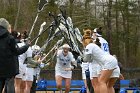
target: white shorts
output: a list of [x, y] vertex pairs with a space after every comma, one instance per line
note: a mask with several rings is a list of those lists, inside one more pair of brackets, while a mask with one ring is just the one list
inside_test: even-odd
[[62, 71], [58, 70], [55, 70], [55, 76], [60, 76], [64, 78], [72, 78], [72, 71], [68, 71], [60, 70]]
[[84, 73], [82, 73], [82, 79], [86, 79], [86, 74]]
[[[120, 69], [118, 65], [117, 68], [113, 70], [112, 75], [111, 74], [110, 78], [119, 78], [120, 74]], [[109, 70], [107, 69], [102, 69], [105, 70]]]
[[21, 80], [24, 76], [26, 71], [26, 64], [24, 64], [20, 62], [19, 63], [19, 74], [14, 77], [17, 78], [21, 78]]
[[[116, 67], [116, 69], [113, 70], [112, 75], [110, 76], [110, 78], [115, 78], [116, 77], [116, 78], [119, 78], [120, 75], [120, 69], [119, 66]], [[108, 69], [102, 69], [102, 70], [108, 70]], [[100, 72], [99, 74], [101, 74]], [[101, 72], [101, 71], [100, 71]]]
[[97, 64], [92, 63], [89, 65], [90, 75], [90, 79], [93, 79], [93, 77], [99, 77], [99, 75], [101, 67], [100, 65], [96, 63]]
[[[90, 79], [93, 79], [93, 77], [98, 77], [100, 72], [101, 66], [97, 63], [89, 63], [89, 67], [90, 75]], [[86, 79], [85, 69], [84, 71], [82, 68], [82, 78], [85, 79]]]
[[117, 77], [118, 79], [120, 75], [120, 70], [119, 65], [115, 70], [114, 68], [113, 74], [112, 72], [111, 78]]
[[34, 72], [34, 68], [30, 68], [26, 67], [26, 71], [24, 77], [23, 76], [23, 81], [33, 81]]
[[85, 72], [87, 68], [83, 67], [82, 68], [82, 79], [86, 79], [86, 75]]
[[108, 59], [105, 63], [102, 68], [104, 68], [102, 70], [106, 69], [105, 70], [107, 69], [108, 70], [116, 69], [118, 65], [117, 59], [115, 57], [111, 56], [110, 55], [110, 59], [109, 57]]

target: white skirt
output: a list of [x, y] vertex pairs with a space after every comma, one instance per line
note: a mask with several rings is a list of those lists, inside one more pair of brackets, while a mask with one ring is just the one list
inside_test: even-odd
[[111, 78], [115, 78], [113, 77], [119, 78], [120, 74], [120, 70], [119, 65], [115, 70], [114, 68], [113, 74], [112, 72]]
[[34, 68], [30, 68], [26, 67], [26, 71], [24, 77], [23, 76], [23, 81], [33, 81], [34, 72]]
[[[120, 69], [118, 65], [117, 59], [115, 57], [111, 56], [109, 57], [111, 58], [107, 58], [111, 60], [107, 61], [105, 61], [107, 62], [103, 65], [101, 70], [113, 70], [112, 74], [110, 78], [117, 77], [117, 79], [120, 75]], [[101, 72], [101, 71], [100, 70], [100, 72]]]
[[20, 62], [19, 63], [19, 74], [18, 74], [14, 77], [17, 78], [23, 79], [24, 76], [26, 71], [26, 64], [24, 64]]
[[59, 69], [55, 70], [55, 76], [60, 76], [64, 78], [72, 78], [72, 71], [59, 70], [57, 70]]
[[105, 63], [102, 67], [102, 70], [112, 70], [117, 68], [118, 64], [117, 59], [115, 57], [111, 56], [108, 56], [110, 57], [106, 59]]
[[89, 65], [90, 75], [90, 79], [93, 79], [95, 77], [99, 77], [100, 69], [101, 71], [101, 67], [98, 63], [94, 64], [96, 63], [92, 63]]

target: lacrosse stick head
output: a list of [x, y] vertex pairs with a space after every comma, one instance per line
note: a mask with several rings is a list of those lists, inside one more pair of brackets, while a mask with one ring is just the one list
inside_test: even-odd
[[43, 10], [44, 6], [48, 4], [48, 0], [39, 0], [38, 5], [38, 12], [39, 12]]
[[67, 23], [72, 29], [73, 27], [73, 25], [71, 17], [68, 17], [67, 19]]
[[67, 16], [66, 11], [66, 6], [65, 5], [61, 5], [59, 8], [61, 13], [65, 20], [66, 18], [67, 20], [67, 17], [66, 14]]

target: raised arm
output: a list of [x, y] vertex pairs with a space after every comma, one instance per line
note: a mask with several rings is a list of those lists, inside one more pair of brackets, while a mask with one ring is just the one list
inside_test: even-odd
[[18, 46], [16, 42], [16, 41], [13, 36], [10, 36], [10, 39], [8, 43], [9, 43], [9, 46], [11, 50], [14, 55], [19, 55], [26, 52], [29, 47], [29, 44], [26, 44], [20, 48]]

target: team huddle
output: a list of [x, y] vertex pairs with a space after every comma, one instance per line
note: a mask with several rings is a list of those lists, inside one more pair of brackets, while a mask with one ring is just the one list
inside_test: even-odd
[[[86, 71], [90, 72], [91, 87], [93, 87], [94, 91], [94, 93], [115, 93], [114, 89], [113, 87], [117, 79], [121, 76], [120, 71], [120, 67], [119, 69], [117, 58], [114, 56], [110, 54], [109, 49], [108, 42], [103, 38], [102, 37], [102, 33], [101, 28], [96, 28], [93, 30], [89, 28], [84, 28], [83, 31], [84, 34], [82, 38], [83, 52], [81, 56], [80, 54], [76, 60], [75, 55], [75, 54], [71, 52], [71, 48], [69, 44], [64, 44], [60, 47], [55, 48], [56, 58], [55, 73], [55, 77], [57, 85], [58, 90], [62, 93], [62, 80], [66, 81], [65, 82], [65, 93], [69, 93], [72, 76], [72, 70], [76, 68], [78, 66], [77, 64], [77, 60], [80, 60], [80, 65], [82, 69], [82, 77], [84, 81], [86, 89], [87, 89], [87, 93], [92, 93], [90, 90], [86, 81]], [[31, 88], [34, 80], [34, 77], [39, 78], [40, 71], [40, 69], [47, 65], [44, 64], [46, 55], [39, 53], [40, 49], [40, 47], [36, 45], [31, 46], [26, 39], [28, 36], [25, 34], [27, 33], [21, 34], [16, 33], [16, 36], [15, 34], [13, 35], [16, 40], [17, 41], [15, 45], [13, 45], [16, 50], [17, 48], [17, 47], [22, 51], [14, 56], [18, 55], [17, 58], [19, 65], [19, 72], [18, 72], [14, 74], [15, 76], [14, 80], [15, 84], [14, 85], [15, 89], [15, 93], [29, 93], [31, 92]], [[4, 82], [3, 82], [0, 89], [2, 90], [3, 89], [3, 93], [5, 90], [3, 87], [5, 86], [5, 88], [7, 87]], [[11, 33], [5, 26], [1, 25], [1, 29], [3, 29], [10, 32]], [[0, 80], [4, 79], [3, 78], [0, 77]], [[48, 66], [51, 62], [47, 64]], [[11, 76], [9, 76], [11, 79], [12, 74]], [[44, 66], [41, 65], [43, 64]]]

